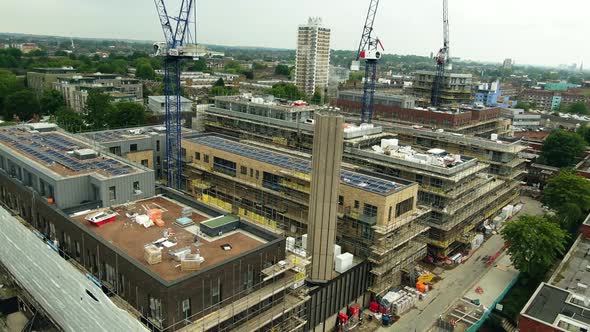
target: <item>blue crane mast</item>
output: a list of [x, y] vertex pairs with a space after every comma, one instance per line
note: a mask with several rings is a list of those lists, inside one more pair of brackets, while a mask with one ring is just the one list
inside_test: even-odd
[[[169, 16], [164, 0], [154, 0], [166, 42], [154, 44], [155, 56], [164, 56], [164, 67], [165, 105], [166, 112], [165, 116], [166, 130], [166, 167], [167, 183], [169, 187], [180, 189], [182, 185], [181, 126], [181, 64], [183, 59], [193, 59], [197, 57], [197, 50], [196, 41], [191, 39], [189, 27], [191, 13], [196, 13], [194, 6], [194, 0], [181, 0], [180, 9], [177, 16]], [[196, 28], [192, 35], [196, 38]]]
[[443, 0], [443, 47], [440, 49], [435, 58], [436, 62], [436, 73], [432, 87], [431, 100], [431, 106], [438, 107], [442, 104], [441, 96], [444, 85], [444, 78], [446, 70], [451, 70], [452, 66], [450, 62], [450, 49], [449, 30], [448, 7], [448, 0]]
[[383, 51], [383, 47], [379, 39], [373, 35], [373, 26], [378, 7], [379, 0], [371, 0], [364, 26], [355, 61], [352, 67], [358, 66], [359, 59], [365, 60], [365, 70], [361, 114], [361, 123], [371, 123], [374, 110], [374, 102], [375, 84], [377, 73], [377, 64], [382, 55], [379, 50], [379, 46]]

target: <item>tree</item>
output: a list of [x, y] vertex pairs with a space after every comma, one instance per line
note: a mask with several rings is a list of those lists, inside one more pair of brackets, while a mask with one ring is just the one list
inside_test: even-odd
[[17, 78], [15, 74], [7, 70], [0, 69], [0, 111], [3, 107], [5, 97], [15, 92], [18, 88], [18, 82]]
[[321, 105], [322, 103], [322, 95], [319, 89], [316, 89], [314, 93], [314, 94], [311, 99], [311, 103], [318, 105]]
[[85, 127], [84, 117], [79, 113], [75, 112], [67, 107], [63, 106], [58, 110], [57, 110], [55, 114], [56, 122], [60, 127], [70, 132], [75, 133], [82, 131]]
[[242, 66], [236, 61], [231, 61], [224, 65], [224, 70], [229, 73], [241, 73], [243, 70]]
[[361, 82], [364, 77], [364, 73], [360, 71], [356, 72], [355, 71], [351, 71], [349, 75], [349, 80], [353, 81], [357, 81]]
[[559, 129], [552, 132], [543, 143], [541, 157], [545, 164], [556, 167], [567, 167], [575, 165], [576, 161], [582, 156], [585, 150], [586, 143], [580, 136], [575, 133], [570, 132]]
[[210, 91], [210, 96], [222, 96], [235, 95], [239, 94], [239, 90], [230, 87], [222, 86], [213, 86]]
[[141, 104], [135, 102], [129, 101], [131, 102], [123, 102], [115, 103], [111, 109], [107, 117], [108, 126], [111, 128], [116, 128], [132, 126], [146, 124], [146, 116], [145, 107]]
[[64, 106], [65, 102], [63, 97], [61, 93], [56, 90], [51, 89], [44, 92], [39, 101], [40, 105], [41, 113], [46, 114], [52, 115], [56, 113], [60, 108]]
[[111, 97], [107, 94], [97, 89], [91, 89], [88, 93], [85, 110], [86, 116], [86, 123], [93, 129], [104, 129], [108, 124], [108, 120], [109, 114], [112, 109], [111, 101]]
[[7, 96], [4, 102], [4, 119], [9, 120], [18, 118], [19, 121], [27, 121], [31, 119], [34, 115], [39, 114], [39, 104], [36, 97], [33, 92], [29, 89], [22, 89], [24, 90], [17, 91]]
[[589, 127], [585, 125], [580, 127], [576, 130], [576, 133], [582, 137], [586, 142], [588, 144], [590, 144], [590, 127]]
[[249, 71], [243, 71], [242, 74], [247, 78], [245, 79], [250, 79], [250, 80], [254, 79], [254, 72], [251, 70], [247, 70]]
[[545, 274], [555, 261], [558, 256], [564, 253], [567, 237], [567, 233], [556, 224], [541, 216], [523, 215], [514, 221], [507, 223], [501, 233], [508, 246], [508, 251], [515, 267], [522, 273], [535, 279], [542, 279]]
[[225, 87], [225, 84], [223, 78], [219, 78], [214, 84], [213, 86], [216, 87]]
[[520, 109], [524, 109], [526, 113], [527, 112], [531, 109], [531, 105], [530, 104], [525, 102], [520, 102], [520, 100], [517, 104], [515, 108]]
[[155, 72], [151, 64], [149, 63], [145, 63], [141, 62], [137, 67], [136, 70], [136, 77], [141, 79], [154, 80], [155, 78]]
[[205, 59], [201, 58], [199, 58], [199, 59], [193, 62], [191, 66], [189, 66], [189, 70], [192, 71], [199, 71], [201, 72], [207, 70], [207, 63]]
[[288, 65], [282, 64], [278, 64], [275, 68], [275, 74], [278, 75], [289, 76], [291, 71]]
[[254, 62], [253, 65], [253, 69], [256, 70], [263, 70], [267, 68], [267, 65], [263, 63], [258, 62]]
[[542, 203], [556, 211], [561, 221], [564, 228], [575, 232], [579, 224], [590, 209], [590, 182], [586, 179], [577, 175], [573, 172], [568, 170], [564, 170], [549, 179], [543, 191], [542, 199]]
[[579, 114], [585, 115], [590, 113], [588, 109], [588, 106], [583, 102], [576, 102], [565, 107], [564, 110], [566, 113]]
[[296, 85], [285, 83], [276, 83], [272, 88], [267, 90], [266, 92], [278, 98], [283, 98], [291, 100], [295, 100], [306, 99], [306, 95], [298, 89]]

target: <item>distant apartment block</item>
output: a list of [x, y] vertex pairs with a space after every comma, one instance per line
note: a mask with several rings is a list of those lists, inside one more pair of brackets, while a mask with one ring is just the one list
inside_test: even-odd
[[330, 39], [331, 29], [322, 26], [321, 18], [309, 18], [308, 24], [300, 26], [298, 32], [296, 59], [296, 84], [299, 89], [309, 95], [313, 95], [316, 89], [319, 89], [323, 94], [328, 85], [330, 52]]
[[532, 89], [522, 91], [519, 100], [523, 102], [534, 103], [536, 109], [548, 111], [554, 111], [559, 110], [562, 105], [565, 106], [578, 102], [583, 102], [590, 105], [590, 97], [582, 94], [575, 90], [561, 91], [551, 91]]
[[[157, 114], [161, 114], [166, 112], [165, 100], [165, 96], [148, 96], [148, 110]], [[187, 98], [181, 97], [181, 112], [190, 112], [192, 107], [193, 102]]]
[[477, 86], [477, 90], [475, 92], [475, 103], [484, 105], [490, 107], [499, 107], [506, 108], [516, 106], [516, 102], [510, 100], [510, 97], [502, 95], [502, 89], [499, 81], [488, 83], [484, 83]]
[[535, 113], [528, 113], [521, 109], [506, 109], [503, 113], [507, 118], [512, 119], [512, 125], [515, 130], [523, 130], [527, 129], [530, 130], [534, 130], [540, 128], [542, 119], [541, 114]]
[[83, 76], [59, 77], [53, 84], [53, 89], [61, 92], [67, 105], [75, 111], [80, 113], [84, 112], [89, 91], [93, 89], [98, 89], [110, 95], [113, 102], [128, 101], [135, 101], [143, 104], [143, 85], [138, 79], [124, 78], [114, 74], [105, 74], [97, 73]]
[[37, 96], [41, 96], [44, 91], [53, 88], [53, 83], [57, 81], [58, 78], [65, 78], [72, 77], [76, 75], [76, 70], [72, 67], [63, 67], [59, 68], [36, 68], [27, 73], [27, 83], [28, 87], [32, 89]]
[[[444, 83], [441, 95], [443, 105], [458, 105], [472, 102], [472, 74], [445, 73]], [[433, 82], [437, 73], [433, 71], [416, 71], [414, 74], [414, 81], [412, 87], [412, 92], [416, 99], [417, 106], [426, 107], [430, 106]]]
[[[416, 98], [412, 96], [402, 95], [393, 95], [377, 92], [375, 95], [375, 107], [374, 117], [377, 119], [390, 121], [401, 124], [426, 126], [438, 129], [443, 129], [463, 133], [470, 133], [477, 134], [490, 133], [498, 130], [501, 110], [497, 107], [490, 107], [470, 105], [465, 105], [452, 109], [444, 109], [442, 108], [437, 110], [415, 107]], [[332, 101], [332, 105], [338, 107], [345, 113], [360, 114], [362, 102], [362, 91], [340, 91], [337, 98]]]
[[509, 58], [506, 58], [503, 62], [502, 68], [506, 70], [511, 70], [513, 65], [514, 65], [513, 59]]

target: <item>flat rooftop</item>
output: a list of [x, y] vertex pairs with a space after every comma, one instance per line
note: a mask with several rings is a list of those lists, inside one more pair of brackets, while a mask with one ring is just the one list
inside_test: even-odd
[[[158, 125], [154, 126], [149, 126], [133, 128], [100, 131], [81, 134], [80, 135], [86, 138], [102, 143], [107, 143], [128, 141], [140, 139], [144, 139], [155, 136], [164, 136], [166, 129], [164, 125]], [[183, 136], [194, 132], [186, 128], [181, 128]], [[165, 142], [161, 143], [165, 145]]]
[[[590, 265], [590, 257], [587, 256], [590, 252], [590, 240], [583, 237], [577, 240], [570, 250], [568, 254], [555, 272], [549, 283], [555, 286], [566, 290], [570, 290], [577, 294], [590, 299], [590, 290], [587, 289], [590, 287], [590, 273], [587, 272]], [[584, 223], [586, 226], [589, 219], [587, 218]]]
[[[542, 283], [533, 295], [521, 312], [521, 315], [528, 316], [542, 321], [552, 326], [558, 326], [560, 321], [574, 321], [585, 326], [586, 329], [590, 328], [590, 291], [587, 290], [590, 286], [590, 278], [587, 271], [590, 271], [590, 257], [586, 257], [590, 251], [590, 240], [580, 235], [547, 283]], [[583, 226], [588, 224], [588, 217]]]
[[[309, 175], [311, 172], [311, 161], [305, 159], [267, 150], [259, 147], [248, 145], [216, 136], [200, 136], [189, 140], [195, 143], [199, 144], [254, 160], [266, 163], [297, 172]], [[373, 193], [381, 195], [387, 195], [406, 186], [408, 184], [395, 182], [370, 176], [361, 173], [345, 170], [341, 170], [341, 183], [353, 187]]]
[[[0, 145], [1, 145], [22, 156], [61, 176], [68, 177], [92, 173], [100, 174], [106, 177], [112, 177], [135, 173], [140, 171], [140, 169], [127, 163], [102, 154], [91, 158], [87, 156], [83, 159], [76, 158], [73, 151], [79, 150], [92, 149], [88, 144], [65, 133], [56, 130], [40, 132], [36, 130], [30, 130], [25, 126], [0, 127]], [[42, 129], [51, 129], [47, 126]]]
[[533, 298], [525, 308], [522, 313], [528, 316], [535, 318], [551, 325], [555, 323], [559, 315], [572, 318], [585, 324], [590, 324], [590, 315], [589, 308], [585, 308], [571, 303], [569, 303], [570, 292], [548, 284], [543, 283], [533, 296]]
[[363, 150], [382, 156], [386, 156], [392, 159], [401, 160], [417, 164], [427, 165], [433, 167], [448, 169], [453, 168], [473, 160], [473, 158], [462, 155], [448, 153], [446, 150], [435, 148], [427, 150], [413, 147], [408, 145], [389, 145], [390, 140], [383, 139], [381, 146], [377, 145]]
[[[170, 251], [189, 247], [194, 253], [198, 249], [205, 261], [200, 265], [202, 270], [243, 254], [264, 245], [266, 241], [242, 229], [236, 230], [215, 238], [210, 238], [204, 235], [199, 235], [198, 224], [212, 218], [202, 212], [186, 206], [163, 196], [157, 196], [112, 208], [110, 209], [118, 214], [115, 221], [98, 227], [85, 220], [85, 218], [105, 209], [88, 211], [72, 216], [72, 219], [84, 226], [89, 232], [93, 233], [129, 256], [138, 264], [168, 282], [172, 282], [192, 274], [196, 274], [200, 271], [181, 271], [180, 262], [175, 261]], [[162, 263], [151, 265], [144, 259], [144, 246], [151, 244], [163, 238], [165, 229], [170, 229], [174, 234], [168, 239], [176, 245], [162, 249]], [[141, 214], [146, 214], [149, 209], [159, 209], [163, 211], [162, 216], [165, 226], [163, 227], [154, 226], [147, 228], [137, 223], [126, 215]], [[196, 225], [183, 228], [175, 224], [176, 220], [182, 217], [185, 207], [191, 210], [189, 217]], [[232, 250], [223, 250], [222, 245], [230, 245]], [[198, 235], [198, 243], [194, 241]]]
[[246, 104], [263, 107], [271, 108], [274, 110], [285, 112], [293, 112], [312, 111], [321, 109], [322, 107], [318, 106], [305, 104], [305, 106], [297, 101], [291, 101], [283, 99], [278, 98], [272, 99], [266, 99], [262, 97], [253, 96], [247, 95], [239, 95], [237, 96], [220, 96], [213, 98], [217, 101], [222, 101]]

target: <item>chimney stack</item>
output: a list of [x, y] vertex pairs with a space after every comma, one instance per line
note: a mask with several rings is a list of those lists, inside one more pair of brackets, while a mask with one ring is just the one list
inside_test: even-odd
[[308, 222], [308, 241], [307, 248], [312, 257], [311, 271], [309, 277], [309, 281], [318, 283], [330, 281], [334, 275], [334, 248], [336, 237], [336, 233], [338, 201], [338, 196], [343, 148], [343, 128], [344, 120], [342, 116], [332, 111], [323, 111], [315, 114], [314, 135], [312, 159], [311, 186]]

